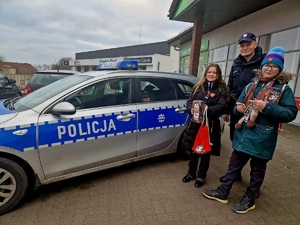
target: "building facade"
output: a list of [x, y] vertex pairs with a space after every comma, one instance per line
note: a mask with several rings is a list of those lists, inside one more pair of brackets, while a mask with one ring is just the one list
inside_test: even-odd
[[75, 55], [75, 60], [70, 61], [69, 64], [73, 70], [84, 72], [93, 70], [97, 70], [97, 68], [100, 63], [111, 62], [115, 62], [125, 60], [137, 60], [139, 64], [139, 69], [142, 70], [158, 71], [169, 72], [178, 72], [179, 64], [179, 51], [177, 51], [173, 48], [170, 48], [166, 40], [163, 42], [154, 43], [139, 45], [116, 48], [108, 49], [77, 53]]
[[21, 90], [24, 90], [25, 87], [31, 78], [32, 76], [36, 71], [36, 70], [31, 64], [25, 63], [5, 62], [0, 62], [0, 71], [1, 71], [10, 79], [14, 79], [19, 86]]
[[[227, 81], [233, 61], [239, 54], [237, 43], [239, 36], [246, 32], [252, 32], [256, 34], [258, 43], [266, 54], [273, 46], [281, 46], [286, 49], [284, 69], [294, 75], [293, 79], [289, 84], [295, 94], [295, 100], [300, 111], [300, 6], [300, 0], [268, 0], [264, 1], [248, 0], [241, 1], [237, 0], [229, 0], [225, 1], [219, 0], [174, 0], [170, 8], [169, 13], [169, 19], [188, 22], [195, 22], [191, 28], [168, 41], [169, 44], [175, 48], [180, 49], [180, 60], [179, 72], [190, 73], [194, 75], [201, 76], [203, 71], [207, 64], [214, 63], [218, 63], [222, 70], [224, 78]], [[300, 126], [300, 112], [297, 117], [292, 123]], [[192, 68], [195, 63], [198, 69]], [[240, 11], [240, 14], [234, 13]], [[229, 15], [234, 18], [228, 18]], [[199, 53], [197, 56], [197, 49]]]

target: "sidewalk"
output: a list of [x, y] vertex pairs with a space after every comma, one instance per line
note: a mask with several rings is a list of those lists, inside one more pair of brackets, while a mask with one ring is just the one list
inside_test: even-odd
[[202, 194], [202, 189], [214, 189], [220, 184], [218, 178], [226, 172], [229, 158], [232, 151], [228, 126], [226, 122], [224, 135], [222, 137], [222, 148], [221, 157], [212, 157], [206, 184], [201, 188], [195, 188], [194, 182], [182, 183], [181, 179], [187, 173], [188, 162], [169, 155], [155, 158], [84, 176], [48, 185], [36, 193], [34, 198], [25, 202], [22, 206], [0, 217], [0, 225], [126, 225], [259, 225], [300, 225], [300, 128], [289, 125], [284, 125], [284, 130], [279, 134], [277, 148], [273, 160], [269, 162], [260, 197], [256, 202], [256, 209], [242, 215], [232, 211], [232, 206], [239, 202], [248, 185], [249, 179], [249, 162], [242, 171], [243, 181], [234, 183], [227, 205], [205, 198]]
[[[235, 214], [231, 209], [232, 205], [239, 202], [241, 197], [247, 188], [250, 170], [249, 162], [242, 172], [243, 182], [236, 182], [233, 187], [229, 199], [228, 205], [209, 200], [205, 203], [208, 208], [212, 207], [213, 211], [217, 212], [214, 217], [217, 219], [207, 219], [207, 224], [263, 224], [277, 225], [282, 224], [286, 224], [293, 225], [300, 224], [300, 137], [300, 126], [283, 124], [283, 130], [279, 135], [277, 145], [273, 159], [268, 163], [267, 167], [266, 176], [261, 191], [260, 198], [256, 200], [256, 209], [244, 215]], [[216, 176], [223, 173], [219, 170], [226, 169], [230, 153], [226, 151], [231, 151], [228, 130], [222, 138], [223, 156], [214, 159], [211, 164], [211, 168]], [[215, 184], [208, 184], [206, 188], [215, 188]], [[224, 207], [229, 212], [224, 219]], [[223, 162], [226, 157], [226, 163]]]

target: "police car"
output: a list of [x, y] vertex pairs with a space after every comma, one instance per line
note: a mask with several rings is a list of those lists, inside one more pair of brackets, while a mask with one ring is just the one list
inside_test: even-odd
[[175, 73], [169, 73], [134, 70], [131, 66], [124, 66], [133, 70], [102, 70], [76, 74], [57, 81], [33, 92], [19, 99], [0, 100], [0, 215], [14, 208], [31, 188], [77, 176], [118, 166], [156, 156], [173, 153], [180, 150], [180, 139], [188, 118], [185, 105], [194, 85], [200, 79], [193, 76]]

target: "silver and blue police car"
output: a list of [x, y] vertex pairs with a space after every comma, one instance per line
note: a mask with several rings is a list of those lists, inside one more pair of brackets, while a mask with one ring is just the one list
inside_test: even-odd
[[[173, 153], [180, 150], [180, 139], [188, 118], [185, 104], [199, 78], [190, 75], [133, 70], [102, 70], [76, 74], [55, 82], [19, 99], [0, 100], [0, 215], [14, 208], [23, 198], [28, 190], [38, 186], [97, 171], [156, 156]], [[119, 68], [137, 68], [136, 64], [122, 62]]]

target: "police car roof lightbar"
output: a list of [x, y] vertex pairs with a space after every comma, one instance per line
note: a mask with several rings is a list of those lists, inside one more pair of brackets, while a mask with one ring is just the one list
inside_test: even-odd
[[138, 61], [136, 60], [122, 60], [124, 61], [114, 62], [108, 62], [100, 63], [98, 66], [98, 70], [137, 70], [138, 68]]

